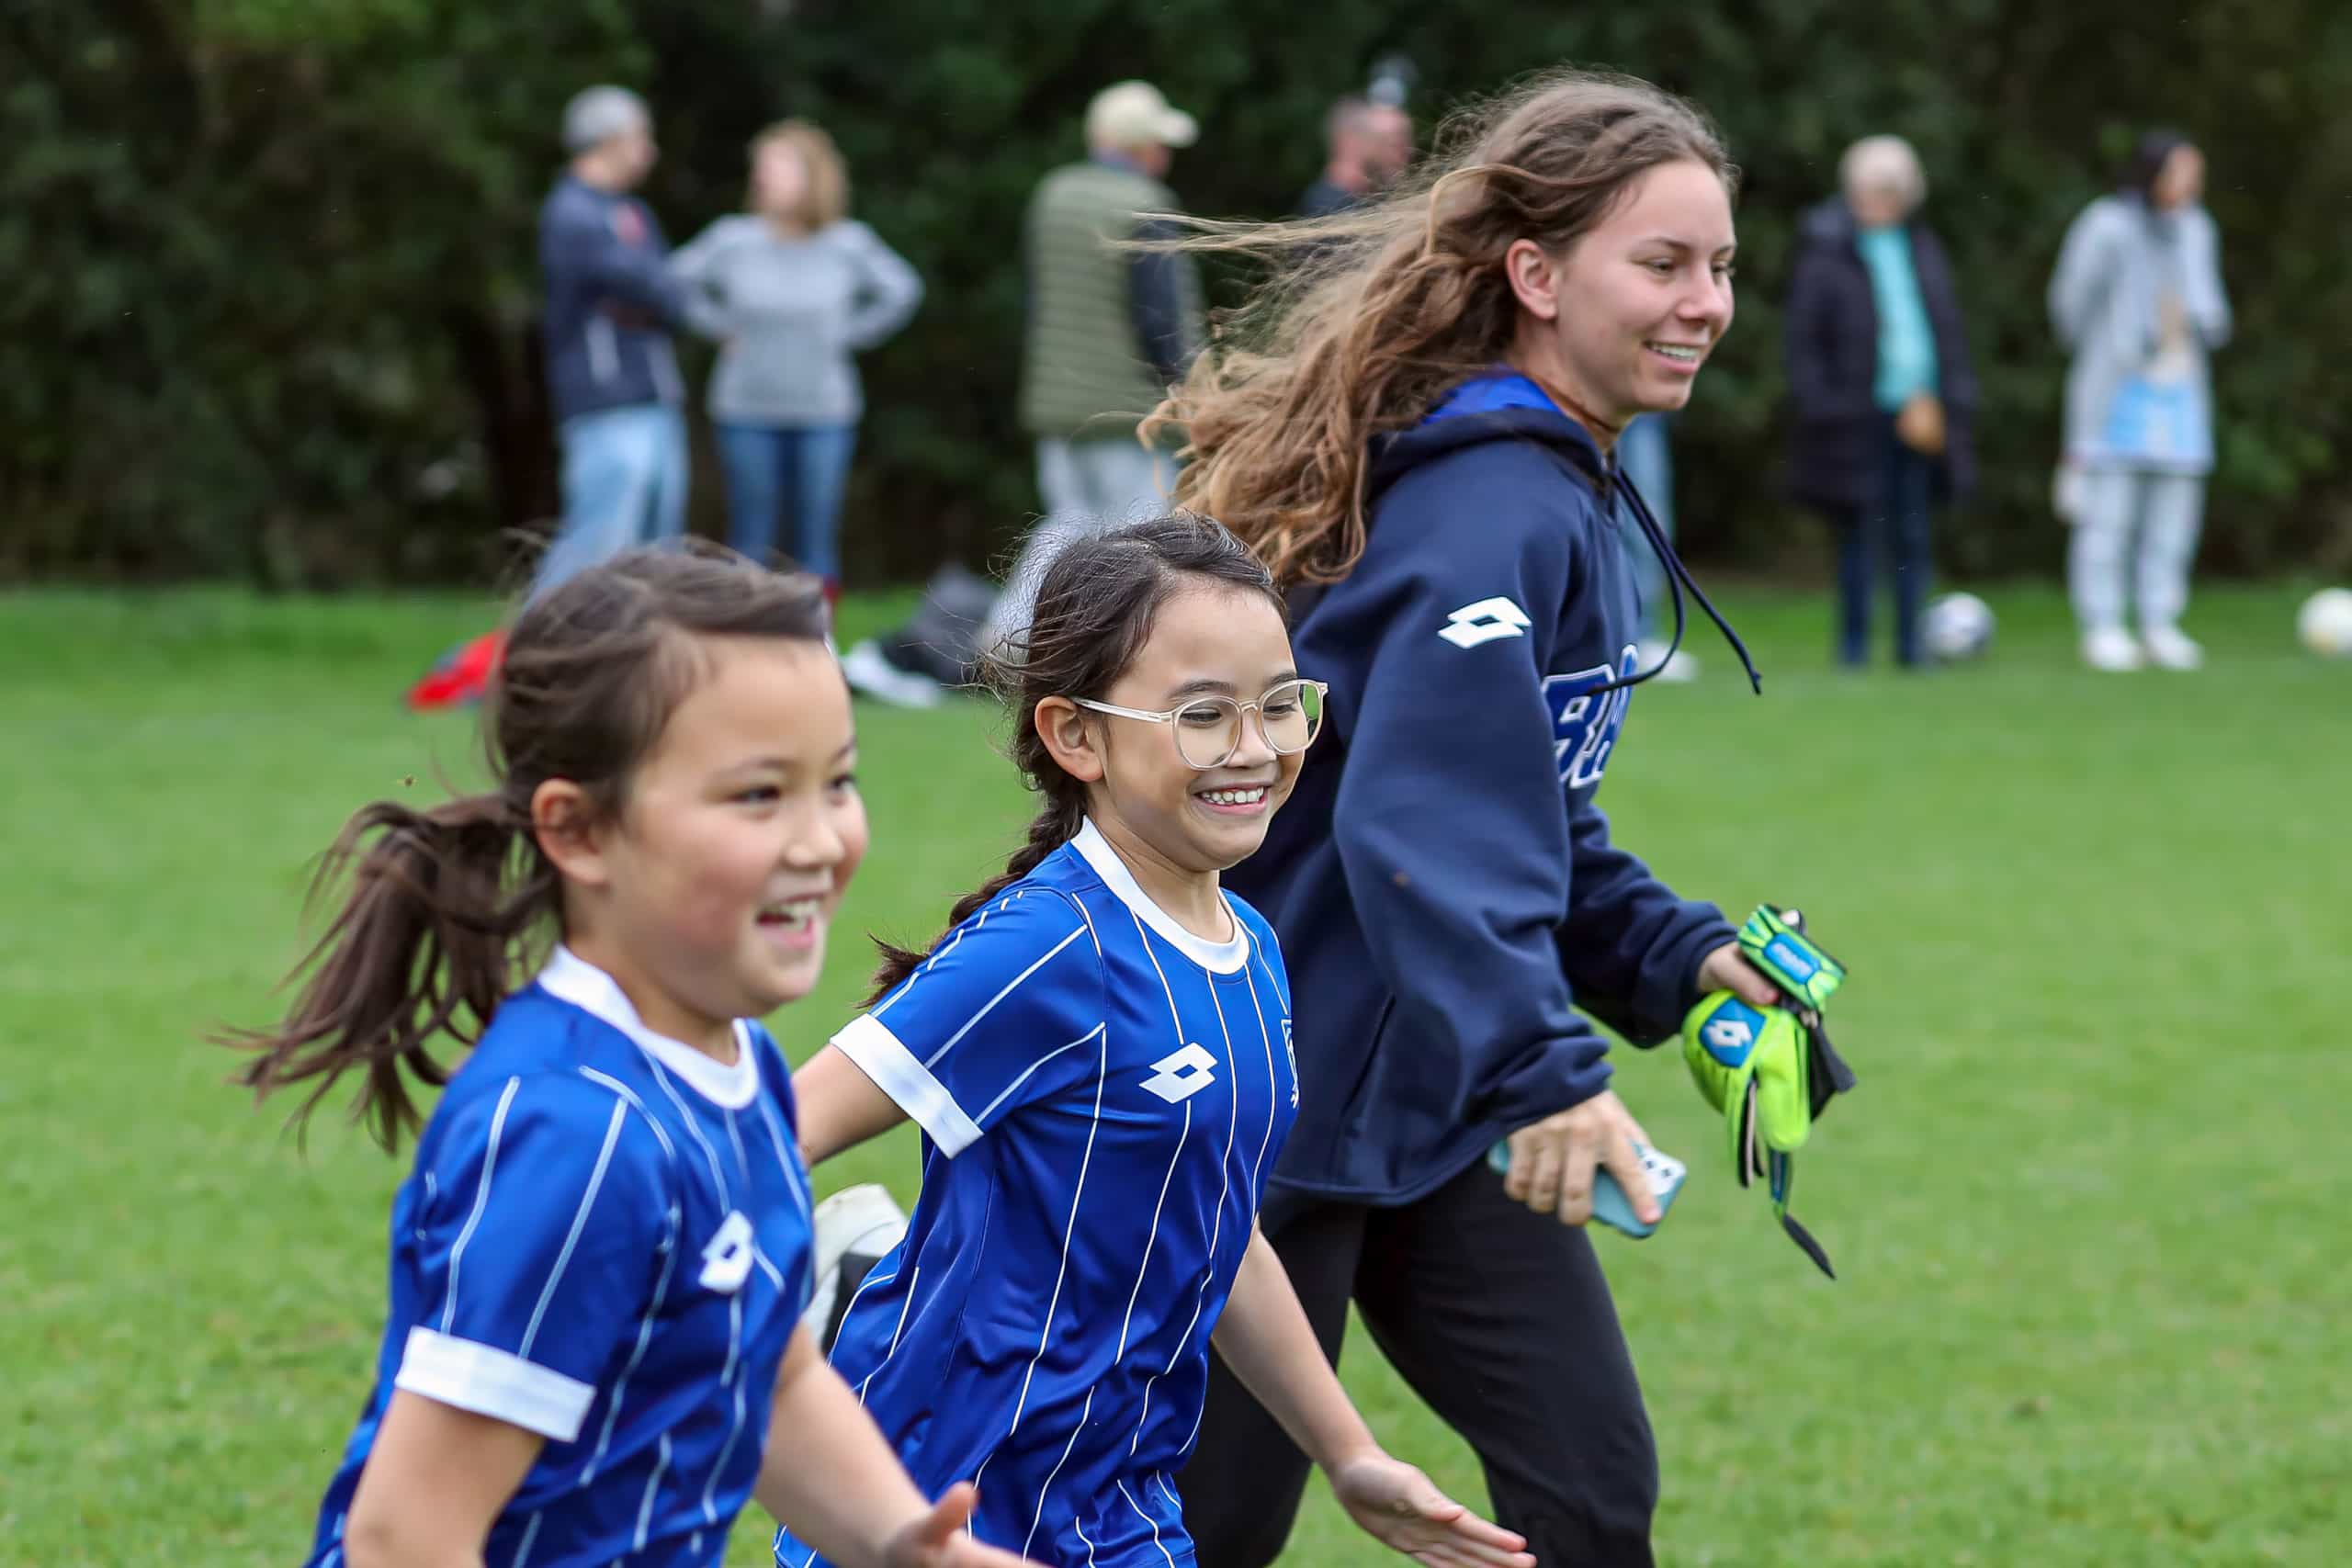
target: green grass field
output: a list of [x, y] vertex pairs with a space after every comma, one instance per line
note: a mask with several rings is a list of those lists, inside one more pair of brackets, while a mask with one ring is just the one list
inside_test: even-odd
[[[2046, 590], [1997, 594], [2002, 642], [1987, 663], [1917, 680], [1832, 673], [1818, 602], [1752, 591], [1726, 595], [1768, 673], [1767, 696], [1749, 698], [1713, 638], [1692, 634], [1709, 680], [1642, 694], [1603, 795], [1621, 835], [1683, 888], [1744, 909], [1763, 897], [1800, 903], [1857, 976], [1840, 1000], [1840, 1043], [1864, 1079], [1806, 1155], [1798, 1206], [1845, 1276], [1822, 1280], [1722, 1166], [1712, 1122], [1670, 1055], [1621, 1062], [1621, 1091], [1695, 1176], [1664, 1234], [1641, 1246], [1602, 1236], [1663, 1449], [1660, 1557], [1668, 1564], [2332, 1564], [2352, 1561], [2352, 1232], [2345, 981], [2352, 942], [2352, 667], [2325, 667], [2291, 649], [2290, 591], [2214, 590], [2193, 618], [2214, 657], [2201, 676], [2094, 677], [2074, 665], [2061, 605]], [[224, 1080], [232, 1060], [198, 1037], [220, 1021], [260, 1021], [300, 942], [304, 865], [357, 803], [471, 774], [470, 717], [406, 716], [396, 695], [439, 649], [487, 622], [488, 604], [448, 598], [278, 603], [204, 593], [0, 596], [0, 1565], [293, 1563], [366, 1383], [380, 1323], [386, 1205], [400, 1170], [330, 1119], [303, 1155]], [[874, 845], [845, 925], [927, 937], [952, 895], [997, 864], [1027, 813], [978, 705], [933, 715], [862, 710]], [[1357, 1339], [1345, 1372], [1390, 1447], [1478, 1499], [1476, 1466]], [[837, 939], [824, 988], [775, 1022], [800, 1054], [846, 1017], [869, 959], [861, 943]], [[1318, 1495], [1286, 1561], [1317, 1566], [1377, 1560]], [[878, 1178], [908, 1194], [914, 1145], [902, 1134], [822, 1171], [822, 1188]], [[765, 1519], [752, 1510], [730, 1562], [764, 1562]], [[851, 633], [898, 606], [854, 604]]]

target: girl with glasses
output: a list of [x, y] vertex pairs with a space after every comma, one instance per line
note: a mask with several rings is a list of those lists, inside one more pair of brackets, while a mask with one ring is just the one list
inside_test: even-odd
[[[1196, 1441], [1212, 1338], [1304, 1450], [1325, 1466], [1349, 1512], [1378, 1539], [1430, 1564], [1525, 1565], [1519, 1540], [1444, 1499], [1418, 1471], [1383, 1453], [1321, 1357], [1286, 1276], [1255, 1227], [1259, 1199], [1297, 1108], [1288, 992], [1281, 954], [1262, 918], [1220, 888], [1220, 873], [1258, 848], [1319, 728], [1322, 689], [1295, 670], [1278, 592], [1250, 553], [1213, 521], [1175, 515], [1070, 543], [1045, 572], [1027, 633], [998, 672], [1014, 708], [1013, 756], [1043, 808], [1004, 872], [956, 904], [948, 931], [922, 953], [888, 948], [870, 1006], [796, 1076], [803, 1146], [813, 1164], [910, 1117], [923, 1130], [922, 1191], [902, 1242], [871, 1269], [842, 1319], [831, 1359], [919, 1480], [977, 1483], [976, 1538], [1044, 1563], [1131, 1568], [1193, 1562], [1173, 1478]], [[775, 1541], [784, 1568], [829, 1561], [789, 1528]]]

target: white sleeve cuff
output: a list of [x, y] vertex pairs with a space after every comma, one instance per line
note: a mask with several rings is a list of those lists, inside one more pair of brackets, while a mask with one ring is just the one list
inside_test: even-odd
[[596, 1393], [593, 1386], [497, 1348], [417, 1325], [411, 1329], [394, 1387], [453, 1407], [491, 1416], [565, 1444], [575, 1440]]
[[951, 1159], [979, 1138], [982, 1130], [956, 1103], [951, 1094], [885, 1024], [869, 1013], [853, 1020], [831, 1042], [925, 1131], [941, 1153]]

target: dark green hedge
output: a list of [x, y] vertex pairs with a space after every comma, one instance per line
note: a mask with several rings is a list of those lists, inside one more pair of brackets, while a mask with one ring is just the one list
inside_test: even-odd
[[[1794, 215], [1827, 189], [1838, 150], [1859, 133], [1893, 129], [1919, 145], [1935, 187], [1930, 214], [1955, 254], [1985, 385], [1984, 495], [1941, 536], [1948, 564], [1965, 572], [2049, 570], [2059, 543], [2045, 505], [2061, 367], [2043, 322], [2041, 291], [2063, 227], [2148, 121], [2178, 123], [2206, 144], [2240, 338], [2219, 364], [2223, 435], [2208, 559], [2245, 570], [2352, 562], [2352, 474], [2344, 463], [2352, 280], [2341, 260], [2352, 184], [2352, 9], [2328, 0], [2223, 0], [2175, 14], [2099, 0], [2064, 8], [2017, 0], [1690, 0], [1678, 6], [1354, 4], [1311, 12], [1228, 0], [36, 0], [0, 17], [0, 574], [246, 575], [266, 583], [480, 578], [504, 566], [516, 533], [553, 509], [553, 475], [533, 342], [535, 208], [556, 163], [550, 130], [567, 94], [591, 79], [628, 81], [655, 101], [666, 156], [647, 194], [681, 236], [740, 200], [744, 139], [786, 111], [828, 123], [851, 157], [858, 209], [922, 268], [931, 298], [910, 332], [867, 361], [871, 412], [846, 527], [854, 572], [911, 575], [946, 553], [978, 559], [1006, 542], [1034, 500], [1026, 448], [1010, 423], [1018, 312], [1017, 220], [1029, 183], [1075, 151], [1084, 100], [1104, 81], [1148, 74], [1205, 123], [1173, 180], [1195, 211], [1278, 213], [1316, 170], [1320, 108], [1378, 53], [1401, 49], [1421, 68], [1420, 115], [1555, 60], [1614, 64], [1691, 94], [1717, 113], [1746, 168], [1740, 319], [1679, 434], [1686, 533], [1697, 557], [1757, 567], [1791, 547], [1779, 487], [1779, 297]], [[717, 482], [704, 471], [696, 509], [714, 516]]]

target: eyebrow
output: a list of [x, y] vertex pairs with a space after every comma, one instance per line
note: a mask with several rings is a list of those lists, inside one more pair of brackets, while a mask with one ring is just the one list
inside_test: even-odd
[[[1679, 251], [1696, 252], [1700, 247], [1689, 240], [1668, 235], [1657, 234], [1645, 237], [1636, 242], [1636, 247], [1662, 246]], [[1733, 241], [1716, 248], [1712, 254], [1730, 253], [1736, 251], [1736, 242]]]
[[[1214, 695], [1235, 696], [1238, 689], [1228, 682], [1204, 677], [1187, 682], [1171, 689], [1168, 694], [1172, 702], [1196, 695]], [[1266, 682], [1261, 692], [1299, 678], [1295, 668], [1274, 675]]]
[[[729, 772], [770, 768], [787, 773], [797, 764], [795, 760], [772, 754], [744, 760], [729, 766]], [[855, 751], [858, 740], [854, 737], [826, 760], [828, 763], [839, 762]]]

